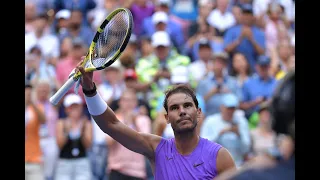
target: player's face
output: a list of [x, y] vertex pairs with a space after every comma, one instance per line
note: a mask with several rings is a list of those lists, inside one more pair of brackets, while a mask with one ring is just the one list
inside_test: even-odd
[[171, 123], [171, 125], [175, 133], [181, 133], [190, 132], [194, 131], [194, 130], [197, 125], [197, 121], [200, 116], [201, 110], [196, 108], [196, 107], [192, 98], [192, 97], [184, 93], [175, 93], [177, 94], [172, 94], [168, 99], [168, 112], [165, 116], [166, 119], [168, 123]]

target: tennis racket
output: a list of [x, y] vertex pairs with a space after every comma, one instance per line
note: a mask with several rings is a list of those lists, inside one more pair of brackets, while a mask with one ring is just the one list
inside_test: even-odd
[[[104, 69], [114, 63], [117, 59], [122, 53], [126, 47], [130, 38], [133, 26], [133, 19], [130, 10], [123, 8], [118, 8], [109, 14], [99, 27], [92, 41], [87, 54], [84, 59], [81, 65], [85, 70], [86, 72], [90, 72]], [[55, 105], [59, 104], [58, 103], [74, 84], [78, 81], [81, 76], [81, 72], [74, 72], [75, 68], [71, 73], [68, 80], [65, 83], [50, 99], [50, 102]]]

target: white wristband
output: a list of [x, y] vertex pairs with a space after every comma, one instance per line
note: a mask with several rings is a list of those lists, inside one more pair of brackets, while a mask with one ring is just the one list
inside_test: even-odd
[[97, 116], [102, 114], [106, 111], [108, 107], [107, 103], [103, 100], [99, 94], [100, 93], [96, 93], [96, 95], [92, 97], [89, 97], [85, 96], [85, 98], [89, 113], [94, 116]]

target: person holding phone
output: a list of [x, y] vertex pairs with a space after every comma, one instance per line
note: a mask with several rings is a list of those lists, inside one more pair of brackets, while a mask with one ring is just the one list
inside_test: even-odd
[[235, 78], [232, 77], [227, 74], [228, 55], [225, 53], [215, 53], [213, 56], [212, 67], [213, 65], [212, 71], [208, 72], [208, 73], [199, 83], [196, 92], [200, 95], [204, 97], [205, 102], [206, 106], [206, 110], [207, 110], [205, 115], [208, 116], [220, 112], [220, 107], [222, 103], [222, 99], [223, 95], [227, 93], [231, 93], [235, 94], [239, 98], [241, 94], [240, 89]]

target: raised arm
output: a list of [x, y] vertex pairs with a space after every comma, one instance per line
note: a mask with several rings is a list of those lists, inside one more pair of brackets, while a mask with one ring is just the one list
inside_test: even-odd
[[[149, 158], [153, 158], [155, 149], [159, 143], [161, 139], [161, 137], [155, 135], [144, 133], [140, 133], [130, 128], [117, 119], [113, 111], [95, 90], [90, 93], [85, 93], [85, 99], [90, 113], [95, 121], [102, 131], [106, 133], [115, 140], [127, 148], [135, 152], [146, 156]], [[93, 73], [84, 72], [84, 70], [81, 66], [77, 68], [82, 74], [81, 84], [84, 91], [89, 90], [95, 89], [95, 86], [92, 80]]]

